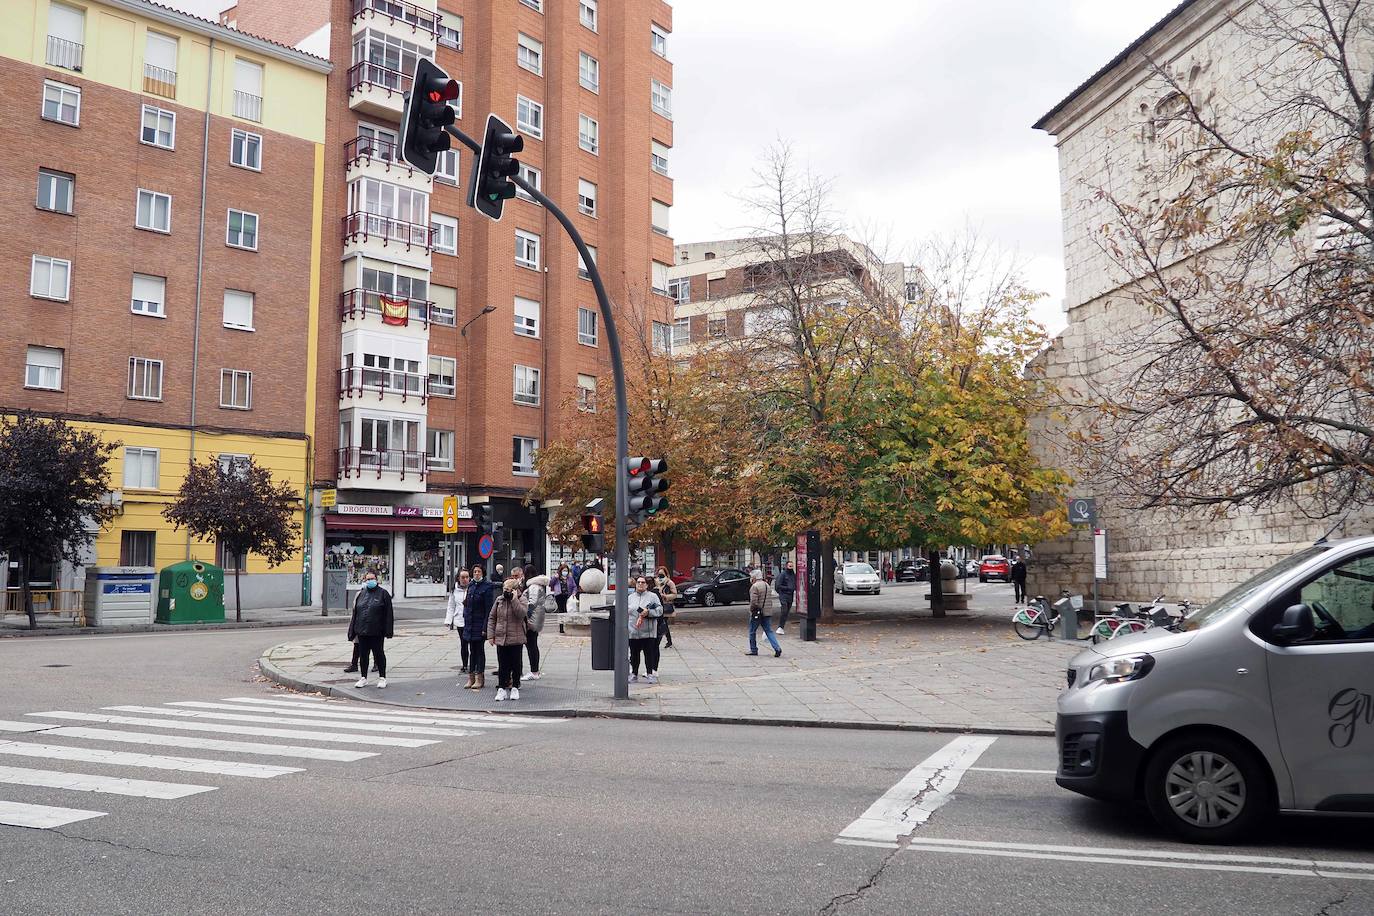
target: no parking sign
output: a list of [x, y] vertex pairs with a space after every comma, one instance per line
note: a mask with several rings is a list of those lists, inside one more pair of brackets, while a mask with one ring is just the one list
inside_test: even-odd
[[489, 534], [484, 534], [479, 538], [478, 545], [478, 551], [479, 555], [483, 560], [488, 559], [492, 556], [494, 548], [493, 537]]

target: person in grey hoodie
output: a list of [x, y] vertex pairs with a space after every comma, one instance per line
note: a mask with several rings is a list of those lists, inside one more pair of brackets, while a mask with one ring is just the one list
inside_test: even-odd
[[545, 622], [545, 599], [550, 593], [550, 578], [546, 575], [536, 575], [536, 570], [531, 564], [524, 567], [524, 594], [527, 604], [527, 630], [526, 649], [529, 658], [530, 672], [524, 680], [539, 680], [542, 676], [540, 672], [540, 652], [538, 638]]
[[663, 607], [659, 596], [648, 590], [647, 578], [641, 575], [635, 581], [635, 589], [628, 596], [629, 641], [631, 668], [630, 683], [638, 682], [641, 654], [644, 659], [647, 683], [656, 685], [659, 660], [658, 633], [659, 621], [663, 615]]
[[774, 650], [774, 654], [776, 658], [782, 654], [782, 650], [770, 626], [769, 603], [769, 587], [764, 578], [763, 571], [757, 568], [751, 571], [752, 582], [749, 593], [750, 624], [749, 629], [749, 655], [758, 655], [757, 640], [757, 632], [761, 628]]

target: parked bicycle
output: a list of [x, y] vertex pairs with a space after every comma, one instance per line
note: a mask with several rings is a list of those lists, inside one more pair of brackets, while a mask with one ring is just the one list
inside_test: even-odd
[[1042, 635], [1052, 636], [1053, 629], [1058, 626], [1064, 614], [1073, 614], [1076, 623], [1077, 611], [1082, 605], [1082, 596], [1071, 596], [1068, 590], [1062, 590], [1060, 598], [1051, 605], [1043, 595], [1039, 595], [1027, 603], [1025, 607], [1018, 609], [1012, 618], [1013, 629], [1017, 636], [1025, 640], [1036, 640]]
[[1111, 614], [1096, 619], [1090, 634], [1093, 644], [1154, 628], [1177, 629], [1192, 606], [1185, 599], [1177, 610], [1171, 610], [1163, 604], [1164, 595], [1160, 594], [1150, 603], [1133, 610], [1128, 602], [1115, 605]]

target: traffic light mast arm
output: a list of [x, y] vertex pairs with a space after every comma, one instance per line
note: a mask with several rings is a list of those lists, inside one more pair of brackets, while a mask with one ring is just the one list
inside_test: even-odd
[[452, 125], [447, 125], [446, 130], [454, 137], [466, 146], [475, 154], [480, 154], [481, 144], [471, 138], [458, 128]]

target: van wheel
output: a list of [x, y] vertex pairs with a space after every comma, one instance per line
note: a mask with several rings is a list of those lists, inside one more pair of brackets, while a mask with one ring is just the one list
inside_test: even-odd
[[1191, 842], [1227, 844], [1255, 837], [1275, 811], [1264, 763], [1246, 746], [1223, 734], [1198, 733], [1169, 739], [1153, 754], [1145, 773], [1144, 798], [1153, 816], [1162, 827]]

